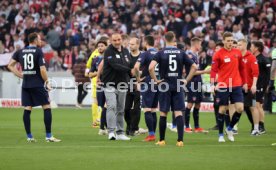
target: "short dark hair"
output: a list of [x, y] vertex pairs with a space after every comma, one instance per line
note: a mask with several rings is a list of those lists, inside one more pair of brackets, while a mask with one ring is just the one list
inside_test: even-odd
[[165, 36], [165, 40], [168, 42], [173, 42], [173, 41], [175, 37], [175, 36], [174, 32], [170, 31], [166, 33]]
[[146, 35], [148, 36], [145, 36], [144, 41], [150, 46], [154, 46], [154, 37], [150, 35]]
[[224, 45], [222, 41], [218, 41], [217, 43], [216, 41], [216, 48], [218, 46], [223, 47]]
[[233, 34], [230, 32], [225, 32], [223, 35], [223, 40], [224, 40], [228, 37], [233, 37]]
[[28, 35], [28, 39], [29, 43], [33, 43], [38, 37], [38, 33], [34, 33], [36, 32], [32, 33]]
[[262, 41], [256, 40], [254, 41], [252, 41], [251, 44], [252, 44], [256, 47], [257, 47], [259, 52], [262, 53], [264, 49], [264, 45]]
[[107, 41], [105, 41], [100, 39], [96, 44], [96, 46], [97, 48], [100, 43], [101, 43], [105, 45], [106, 47], [107, 45]]

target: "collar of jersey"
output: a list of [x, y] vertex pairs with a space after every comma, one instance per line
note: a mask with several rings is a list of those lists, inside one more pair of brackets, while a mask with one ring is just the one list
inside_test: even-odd
[[167, 46], [164, 48], [176, 48], [178, 47], [172, 46]]

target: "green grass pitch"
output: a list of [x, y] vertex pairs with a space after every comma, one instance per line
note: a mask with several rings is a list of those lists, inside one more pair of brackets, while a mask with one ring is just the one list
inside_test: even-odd
[[[22, 117], [22, 109], [6, 109], [0, 108], [0, 170], [47, 170], [51, 169], [64, 170], [76, 169], [83, 170], [89, 169], [90, 170], [112, 169], [125, 170], [141, 170], [150, 169], [163, 170], [177, 169], [194, 170], [198, 169], [203, 170], [248, 170], [276, 170], [276, 146], [271, 146], [271, 144], [276, 142], [276, 115], [266, 115], [266, 124], [267, 134], [256, 137], [249, 136], [249, 130], [250, 126], [245, 113], [242, 117], [239, 126], [239, 134], [235, 136], [235, 142], [231, 143], [226, 138], [226, 143], [217, 143], [217, 131], [212, 131], [208, 134], [184, 134], [184, 141], [185, 146], [182, 148], [175, 147], [177, 134], [172, 132], [167, 129], [166, 138], [167, 146], [163, 147], [158, 147], [151, 143], [142, 142], [145, 135], [133, 137], [131, 141], [108, 141], [106, 136], [97, 136], [98, 130], [90, 127], [91, 114], [89, 109], [53, 109], [53, 135], [63, 140], [61, 143], [46, 143], [44, 131], [43, 114], [41, 109], [34, 109], [31, 118], [32, 133], [38, 141], [37, 143], [27, 143], [23, 126]], [[200, 113], [200, 123], [203, 128], [208, 128], [214, 125], [214, 118], [213, 113]], [[143, 115], [142, 115], [140, 126], [145, 127]]]

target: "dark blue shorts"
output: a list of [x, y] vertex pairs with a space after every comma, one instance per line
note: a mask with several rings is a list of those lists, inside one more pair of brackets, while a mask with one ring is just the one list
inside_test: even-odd
[[97, 88], [96, 95], [97, 100], [98, 104], [98, 106], [102, 107], [103, 108], [105, 104], [106, 100], [105, 95], [103, 89], [101, 89]]
[[174, 90], [170, 90], [166, 92], [159, 92], [159, 97], [160, 111], [163, 112], [169, 112], [171, 107], [172, 112], [173, 111], [183, 111], [185, 106], [184, 101], [184, 91], [182, 90], [183, 91], [178, 92]]
[[216, 103], [217, 101], [220, 106], [225, 106], [229, 105], [229, 99], [232, 104], [239, 102], [243, 103], [244, 101], [243, 93], [242, 88], [243, 87], [232, 87], [232, 89], [226, 88], [220, 88], [216, 93]]
[[157, 108], [158, 106], [158, 102], [159, 92], [155, 88], [156, 92], [152, 91], [149, 87], [146, 91], [145, 88], [142, 83], [141, 88], [141, 96], [142, 104], [142, 108]]
[[193, 92], [189, 90], [187, 94], [187, 102], [190, 103], [201, 103], [202, 101], [202, 92]]
[[41, 106], [45, 105], [50, 104], [49, 94], [48, 93], [45, 89], [44, 87], [39, 87], [35, 88], [22, 88], [22, 94], [21, 98], [22, 102], [22, 106], [30, 106], [34, 107], [37, 106]]

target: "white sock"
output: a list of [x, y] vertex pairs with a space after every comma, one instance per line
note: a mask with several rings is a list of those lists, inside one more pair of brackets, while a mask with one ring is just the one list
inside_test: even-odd
[[258, 132], [259, 128], [259, 124], [254, 124], [254, 130], [257, 130]]

